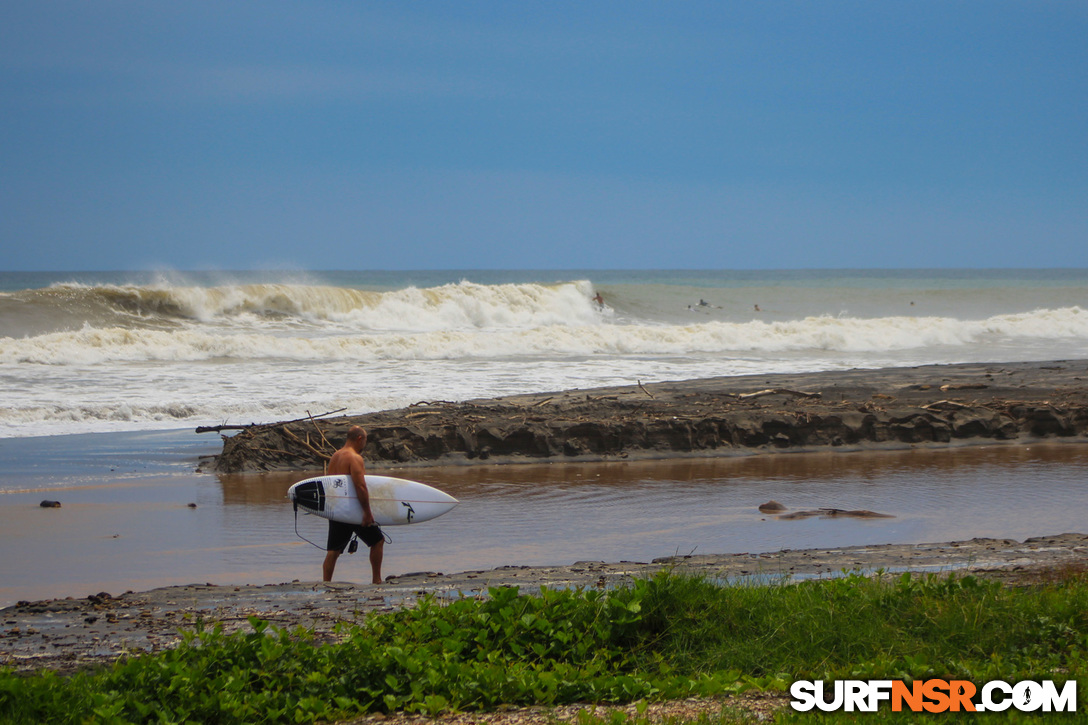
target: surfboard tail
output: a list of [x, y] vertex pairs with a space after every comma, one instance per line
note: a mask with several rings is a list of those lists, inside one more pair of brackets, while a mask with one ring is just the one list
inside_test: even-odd
[[292, 486], [289, 490], [289, 496], [296, 507], [301, 507], [311, 512], [320, 513], [325, 512], [326, 498], [323, 483], [315, 478]]

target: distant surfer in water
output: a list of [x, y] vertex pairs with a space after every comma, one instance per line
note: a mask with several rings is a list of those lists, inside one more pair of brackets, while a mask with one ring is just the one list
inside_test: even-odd
[[353, 426], [349, 429], [344, 446], [333, 454], [327, 468], [326, 475], [350, 475], [356, 490], [356, 494], [364, 513], [361, 525], [344, 523], [330, 520], [325, 559], [323, 565], [323, 581], [331, 581], [337, 560], [348, 544], [352, 534], [356, 534], [370, 549], [369, 558], [372, 570], [372, 580], [374, 584], [382, 584], [381, 569], [384, 547], [384, 534], [375, 521], [371, 511], [368, 491], [365, 481], [365, 465], [361, 453], [367, 442], [367, 432], [360, 426]]

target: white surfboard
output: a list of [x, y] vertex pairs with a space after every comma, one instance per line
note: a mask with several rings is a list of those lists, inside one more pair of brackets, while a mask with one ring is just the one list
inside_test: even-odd
[[[410, 480], [367, 474], [365, 478], [372, 514], [380, 526], [415, 524], [435, 518], [447, 512], [459, 503], [457, 499], [428, 485]], [[329, 519], [346, 523], [361, 524], [363, 517], [363, 511], [350, 477], [346, 475], [327, 475], [307, 479], [294, 484], [288, 490], [288, 498], [305, 511]]]

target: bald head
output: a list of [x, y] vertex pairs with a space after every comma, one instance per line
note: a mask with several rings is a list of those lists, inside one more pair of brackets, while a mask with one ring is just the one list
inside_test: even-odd
[[367, 433], [361, 426], [355, 425], [349, 429], [346, 439], [348, 443], [360, 442], [365, 445], [367, 438]]

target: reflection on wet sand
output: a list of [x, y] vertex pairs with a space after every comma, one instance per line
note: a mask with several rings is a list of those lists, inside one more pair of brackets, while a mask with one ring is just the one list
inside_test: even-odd
[[[549, 495], [549, 491], [568, 490], [582, 484], [603, 487], [615, 486], [626, 489], [648, 482], [658, 485], [670, 482], [688, 484], [701, 482], [760, 481], [771, 483], [835, 482], [843, 479], [874, 480], [891, 475], [913, 475], [920, 480], [989, 467], [1009, 469], [1035, 465], [1088, 465], [1088, 445], [1048, 443], [1022, 446], [976, 446], [935, 450], [924, 449], [839, 453], [834, 451], [720, 458], [596, 463], [557, 462], [536, 464], [455, 466], [401, 469], [371, 466], [370, 472], [413, 479], [432, 485], [460, 498]], [[225, 505], [284, 505], [288, 486], [319, 471], [300, 471], [251, 474], [218, 474]]]

